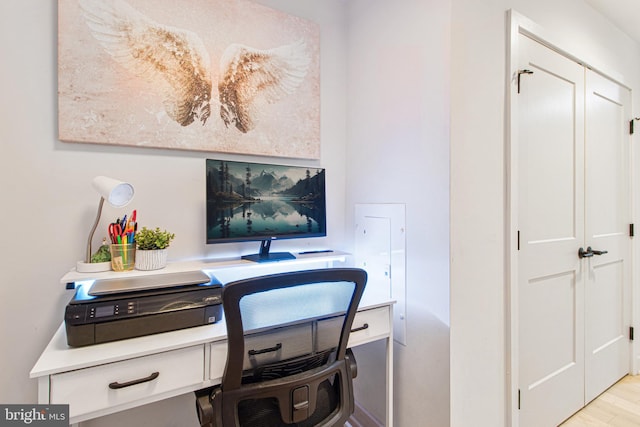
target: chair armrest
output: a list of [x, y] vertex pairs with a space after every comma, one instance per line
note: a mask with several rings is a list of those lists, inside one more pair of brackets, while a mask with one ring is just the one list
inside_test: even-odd
[[208, 427], [213, 426], [213, 421], [214, 417], [213, 408], [210, 398], [212, 392], [212, 388], [208, 388], [195, 391], [196, 399], [196, 409], [198, 417], [199, 422], [201, 427]]
[[347, 349], [345, 356], [345, 361], [347, 362], [347, 366], [351, 373], [351, 377], [356, 379], [357, 375], [357, 365], [355, 357], [351, 349]]

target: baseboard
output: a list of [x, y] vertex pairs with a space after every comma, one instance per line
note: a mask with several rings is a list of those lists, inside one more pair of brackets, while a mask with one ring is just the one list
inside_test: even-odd
[[356, 402], [355, 403], [355, 407], [354, 414], [350, 418], [346, 425], [346, 426], [351, 427], [383, 427], [383, 424]]

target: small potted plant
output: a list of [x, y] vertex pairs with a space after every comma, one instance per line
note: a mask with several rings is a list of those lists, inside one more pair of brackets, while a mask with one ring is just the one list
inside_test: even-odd
[[77, 266], [77, 271], [80, 272], [87, 273], [102, 272], [111, 270], [111, 256], [109, 246], [107, 243], [106, 238], [103, 238], [103, 242], [96, 252], [92, 255], [90, 259], [90, 263], [85, 263], [79, 260]]
[[176, 235], [158, 227], [154, 229], [150, 229], [143, 227], [135, 233], [136, 254], [135, 263], [135, 268], [139, 270], [153, 270], [165, 268], [167, 260], [167, 249]]

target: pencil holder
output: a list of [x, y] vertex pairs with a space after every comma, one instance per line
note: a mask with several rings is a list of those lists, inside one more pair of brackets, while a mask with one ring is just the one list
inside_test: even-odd
[[130, 244], [110, 244], [111, 258], [111, 264], [112, 270], [117, 271], [125, 271], [132, 270], [135, 265], [135, 242]]

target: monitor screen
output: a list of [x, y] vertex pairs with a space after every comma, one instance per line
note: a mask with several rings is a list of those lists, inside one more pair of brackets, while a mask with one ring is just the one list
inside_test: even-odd
[[[207, 244], [249, 241], [262, 241], [259, 254], [243, 257], [256, 261], [274, 261], [280, 259], [277, 254], [269, 253], [269, 247], [272, 240], [279, 239], [318, 237], [326, 236], [325, 170], [321, 168], [207, 159], [206, 164], [206, 240]], [[288, 257], [286, 253], [279, 253], [284, 257]]]

